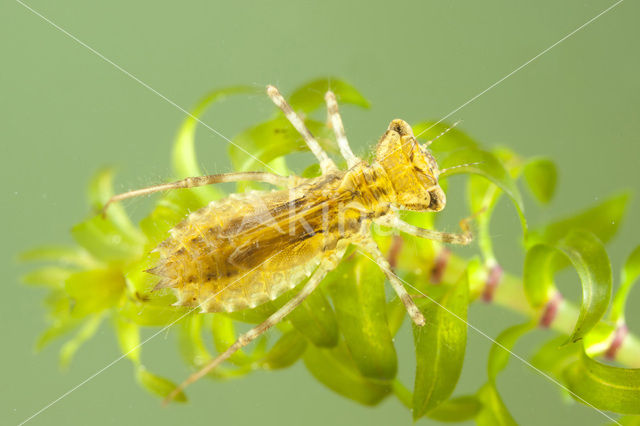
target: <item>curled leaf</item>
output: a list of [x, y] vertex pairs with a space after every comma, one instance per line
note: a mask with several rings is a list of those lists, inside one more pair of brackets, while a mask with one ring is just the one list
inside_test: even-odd
[[640, 369], [632, 369], [616, 367], [603, 364], [591, 358], [583, 352], [582, 356], [564, 371], [564, 377], [569, 388], [574, 394], [574, 398], [583, 403], [587, 403], [599, 409], [626, 414], [640, 414]]
[[553, 244], [556, 243], [574, 229], [583, 229], [591, 232], [603, 242], [608, 242], [616, 233], [627, 207], [630, 196], [627, 192], [611, 197], [600, 203], [575, 215], [565, 218], [542, 227], [530, 232], [527, 241], [527, 245], [531, 245], [544, 242]]
[[624, 265], [621, 276], [621, 283], [614, 298], [610, 315], [612, 321], [624, 323], [624, 309], [630, 290], [637, 281], [640, 276], [640, 246], [637, 246], [627, 259]]
[[345, 344], [341, 342], [337, 347], [329, 349], [319, 348], [309, 345], [303, 357], [305, 365], [315, 378], [329, 388], [343, 396], [365, 405], [375, 405], [392, 392], [392, 386], [390, 382], [370, 379], [363, 376], [353, 361]]
[[294, 364], [297, 360], [301, 358], [307, 347], [307, 341], [297, 330], [290, 330], [282, 335], [273, 346], [258, 362], [263, 368], [273, 370], [286, 368]]
[[324, 96], [329, 89], [334, 92], [339, 104], [350, 104], [359, 106], [363, 108], [367, 108], [371, 105], [360, 93], [356, 88], [343, 80], [335, 78], [322, 78], [310, 82], [296, 89], [289, 98], [289, 101], [294, 110], [301, 111], [307, 113], [311, 112], [325, 105]]
[[[248, 86], [236, 86], [212, 91], [203, 97], [191, 111], [191, 112], [184, 120], [175, 138], [172, 155], [173, 169], [176, 178], [183, 178], [203, 175], [198, 163], [195, 148], [195, 135], [196, 129], [204, 112], [215, 102], [231, 95], [256, 93], [256, 88]], [[205, 187], [195, 188], [189, 190], [206, 202], [220, 197], [220, 192], [210, 185]]]
[[579, 316], [570, 340], [574, 342], [578, 341], [597, 324], [604, 314], [608, 306], [611, 295], [612, 281], [610, 261], [605, 248], [595, 235], [586, 231], [576, 230], [571, 232], [556, 245], [538, 245], [530, 248], [527, 253], [523, 278], [525, 289], [525, 293], [533, 306], [540, 306], [548, 300], [553, 282], [552, 277], [557, 267], [552, 260], [558, 252], [567, 257], [578, 273], [582, 288], [582, 300]]
[[513, 347], [518, 339], [536, 326], [535, 322], [528, 322], [510, 327], [503, 331], [496, 339], [490, 350], [488, 361], [488, 374], [490, 381], [495, 381], [498, 374], [501, 371], [506, 367]]
[[94, 336], [103, 320], [103, 315], [91, 315], [83, 324], [77, 334], [63, 345], [60, 351], [60, 364], [62, 368], [67, 368], [70, 364], [77, 350], [89, 339]]
[[437, 154], [445, 153], [455, 151], [461, 149], [477, 149], [479, 144], [460, 129], [443, 122], [425, 121], [416, 124], [412, 126], [413, 132], [420, 142], [434, 141], [428, 148], [433, 152]]
[[524, 215], [524, 206], [520, 192], [511, 176], [502, 163], [496, 156], [488, 152], [476, 149], [461, 149], [452, 153], [440, 162], [440, 167], [443, 172], [441, 178], [457, 174], [468, 173], [480, 175], [488, 179], [503, 190], [505, 194], [509, 197], [516, 208], [519, 215], [523, 231], [526, 235], [527, 229], [527, 224]]

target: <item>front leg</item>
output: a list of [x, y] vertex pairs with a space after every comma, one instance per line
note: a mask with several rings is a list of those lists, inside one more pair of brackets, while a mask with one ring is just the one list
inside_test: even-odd
[[385, 274], [396, 293], [404, 305], [408, 314], [414, 323], [419, 326], [424, 326], [426, 322], [424, 317], [409, 294], [404, 287], [401, 281], [392, 270], [387, 260], [373, 239], [369, 233], [363, 240], [357, 243], [366, 253], [361, 253], [379, 266]]
[[473, 236], [470, 230], [469, 223], [473, 216], [461, 220], [459, 223], [462, 233], [451, 233], [427, 229], [421, 228], [410, 224], [402, 220], [395, 213], [390, 215], [384, 216], [374, 221], [375, 223], [393, 228], [405, 233], [419, 237], [432, 240], [446, 243], [466, 245], [473, 241]]

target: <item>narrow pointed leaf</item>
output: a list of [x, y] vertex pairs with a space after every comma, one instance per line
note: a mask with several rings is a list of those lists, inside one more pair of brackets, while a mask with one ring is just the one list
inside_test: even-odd
[[335, 78], [324, 78], [312, 81], [296, 89], [289, 98], [289, 102], [294, 110], [309, 113], [325, 105], [324, 95], [329, 90], [334, 92], [339, 104], [353, 104], [365, 108], [369, 108], [369, 103], [360, 93], [357, 89], [343, 80]]
[[[94, 175], [90, 182], [88, 190], [88, 197], [90, 205], [96, 213], [100, 212], [109, 199], [114, 195], [113, 186], [113, 169], [107, 168], [99, 171]], [[109, 221], [126, 236], [133, 241], [142, 242], [142, 236], [139, 230], [134, 226], [121, 203], [113, 203], [105, 213], [107, 221]]]
[[69, 269], [55, 266], [51, 266], [49, 267], [43, 267], [26, 274], [22, 277], [22, 281], [27, 284], [38, 286], [43, 286], [55, 289], [60, 289], [64, 287], [64, 282], [75, 272]]
[[386, 307], [384, 283], [384, 275], [376, 263], [361, 255], [356, 255], [353, 259], [343, 262], [336, 271], [327, 278], [329, 291], [335, 308], [338, 324], [354, 361], [364, 376], [377, 379], [389, 379], [394, 378], [397, 370], [397, 358], [386, 316]]
[[618, 289], [612, 305], [610, 317], [613, 322], [624, 322], [624, 309], [630, 290], [640, 277], [640, 246], [637, 246], [627, 259], [624, 265], [621, 276], [621, 283]]
[[584, 352], [581, 357], [564, 371], [564, 377], [570, 390], [580, 397], [575, 399], [583, 403], [582, 399], [599, 409], [624, 414], [640, 414], [640, 369], [632, 369], [616, 367], [603, 364], [589, 357]]
[[334, 348], [328, 349], [316, 347], [312, 345], [308, 346], [303, 358], [306, 367], [316, 379], [335, 392], [345, 397], [365, 405], [376, 405], [392, 392], [392, 383], [366, 378], [361, 374], [350, 355], [346, 346], [343, 342]]
[[[139, 383], [150, 392], [162, 397], [166, 397], [177, 387], [176, 384], [167, 379], [154, 374], [150, 372], [143, 366], [139, 366], [136, 371], [136, 376]], [[181, 391], [173, 400], [177, 402], [186, 402], [187, 400], [186, 395]]]
[[548, 204], [554, 196], [557, 180], [557, 169], [554, 162], [547, 158], [535, 158], [526, 163], [524, 169], [524, 178], [531, 192], [538, 201], [543, 204]]
[[102, 321], [103, 317], [102, 315], [93, 315], [86, 320], [80, 328], [76, 335], [62, 346], [60, 352], [60, 365], [63, 369], [68, 367], [78, 349], [88, 340], [95, 335]]
[[423, 327], [413, 326], [414, 342], [416, 350], [416, 372], [413, 402], [413, 415], [414, 421], [439, 405], [451, 395], [457, 383], [463, 365], [467, 335], [467, 310], [469, 302], [469, 291], [467, 274], [463, 274], [462, 278], [441, 297], [437, 303], [428, 299], [424, 299], [416, 301], [427, 322]]
[[119, 315], [114, 320], [116, 330], [116, 334], [121, 351], [125, 355], [135, 363], [140, 363], [140, 333], [139, 326], [133, 322]]
[[91, 267], [96, 265], [96, 263], [87, 251], [77, 246], [44, 246], [27, 251], [20, 254], [19, 259], [21, 261], [48, 262], [55, 262], [64, 265], [80, 267]]

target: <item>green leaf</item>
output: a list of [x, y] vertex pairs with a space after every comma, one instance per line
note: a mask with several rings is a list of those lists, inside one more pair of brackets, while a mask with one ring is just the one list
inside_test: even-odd
[[492, 382], [488, 382], [480, 389], [477, 395], [482, 404], [482, 408], [475, 419], [477, 426], [516, 426], [517, 424], [507, 409]]
[[475, 149], [479, 148], [477, 142], [470, 137], [464, 132], [457, 128], [452, 128], [449, 124], [441, 122], [439, 123], [432, 121], [424, 121], [416, 124], [412, 126], [413, 132], [417, 139], [422, 142], [433, 141], [433, 144], [429, 146], [429, 149], [436, 154], [446, 153], [462, 149]]
[[455, 151], [440, 162], [440, 167], [443, 171], [441, 178], [463, 173], [480, 175], [488, 179], [504, 191], [511, 200], [516, 208], [519, 215], [524, 234], [527, 230], [527, 224], [524, 215], [524, 206], [521, 195], [514, 181], [500, 160], [494, 155], [488, 152], [480, 150], [467, 148]]
[[495, 380], [499, 372], [506, 368], [511, 355], [511, 351], [517, 340], [526, 333], [536, 327], [536, 322], [528, 322], [510, 327], [500, 333], [491, 347], [488, 359], [488, 374], [490, 382]]
[[436, 420], [442, 422], [463, 422], [473, 418], [479, 413], [482, 408], [482, 404], [477, 396], [473, 395], [469, 395], [465, 396], [455, 397], [444, 402], [427, 414], [430, 419]]
[[97, 259], [107, 262], [112, 261], [124, 261], [134, 259], [142, 254], [143, 249], [142, 240], [125, 233], [111, 221], [107, 220], [100, 216], [95, 216], [73, 227], [71, 233], [75, 241]]
[[188, 310], [184, 308], [179, 308], [171, 306], [172, 301], [176, 299], [172, 297], [166, 297], [147, 301], [127, 300], [124, 305], [118, 313], [141, 326], [163, 326], [171, 324], [182, 317]]
[[543, 204], [548, 204], [554, 196], [557, 180], [557, 169], [555, 163], [551, 160], [547, 158], [534, 158], [526, 163], [524, 169], [524, 174], [525, 180], [531, 192], [538, 201]]
[[415, 300], [427, 321], [424, 327], [413, 326], [414, 341], [417, 361], [413, 403], [413, 417], [415, 421], [445, 401], [452, 393], [457, 383], [463, 364], [466, 345], [467, 331], [467, 310], [469, 302], [469, 291], [467, 274], [463, 274], [462, 278], [441, 297], [438, 303], [430, 299]]
[[567, 385], [571, 391], [579, 396], [579, 398], [572, 394], [575, 399], [583, 403], [587, 402], [599, 409], [624, 414], [640, 414], [640, 369], [632, 369], [609, 366], [593, 360], [583, 352], [582, 356], [565, 370], [564, 375]]
[[[190, 115], [185, 118], [175, 138], [172, 155], [173, 169], [176, 178], [183, 178], [203, 175], [198, 163], [195, 148], [195, 135], [196, 129], [204, 112], [215, 102], [221, 100], [230, 95], [243, 94], [254, 94], [257, 92], [255, 88], [248, 86], [235, 86], [222, 89], [211, 91], [202, 98], [191, 111]], [[221, 193], [212, 186], [207, 186], [188, 190], [192, 192], [205, 202], [220, 198]]]
[[72, 316], [80, 318], [93, 313], [97, 313], [109, 308], [115, 306], [123, 295], [125, 288], [125, 283], [121, 272], [115, 269], [97, 269], [95, 270], [83, 271], [72, 274], [65, 282], [65, 288], [68, 295], [74, 302], [72, 311]]
[[362, 374], [366, 377], [378, 379], [392, 379], [397, 373], [397, 357], [386, 316], [386, 307], [384, 283], [385, 279], [384, 274], [376, 264], [364, 256], [355, 254], [353, 259], [344, 261], [327, 279], [328, 287], [335, 309], [339, 328], [345, 340], [354, 361]]
[[319, 348], [312, 345], [308, 346], [303, 358], [306, 367], [316, 379], [332, 390], [345, 397], [365, 405], [376, 405], [392, 392], [392, 385], [388, 382], [366, 378], [361, 374], [350, 355], [345, 343], [341, 342], [337, 347], [329, 349]]
[[[212, 330], [213, 340], [217, 351], [221, 353], [227, 350], [237, 339], [233, 320], [223, 315], [215, 315], [214, 313], [212, 320]], [[252, 359], [243, 350], [239, 350], [229, 357], [229, 361], [238, 366], [243, 366], [251, 363]]]
[[351, 85], [343, 80], [335, 78], [322, 78], [310, 82], [296, 89], [289, 98], [289, 102], [294, 110], [309, 113], [325, 105], [324, 95], [329, 90], [334, 92], [339, 104], [351, 104], [366, 108], [370, 106], [369, 102]]
[[64, 282], [72, 275], [74, 271], [69, 269], [55, 266], [43, 267], [26, 274], [22, 277], [22, 281], [27, 284], [40, 286], [41, 285], [51, 288], [56, 289], [64, 288]]
[[525, 261], [523, 280], [527, 297], [532, 305], [538, 307], [543, 305], [552, 293], [551, 288], [553, 281], [552, 277], [557, 268], [552, 261], [556, 253], [560, 253], [567, 257], [576, 270], [580, 279], [583, 294], [579, 317], [570, 339], [573, 343], [579, 340], [597, 324], [604, 314], [608, 306], [611, 295], [612, 281], [611, 266], [606, 250], [597, 237], [587, 231], [575, 230], [566, 235], [557, 245], [553, 246], [540, 245], [531, 247], [528, 251]]
[[629, 256], [624, 265], [621, 275], [621, 283], [614, 298], [610, 315], [611, 320], [614, 322], [624, 323], [624, 309], [629, 292], [640, 276], [640, 246], [637, 246]]
[[102, 321], [103, 317], [102, 315], [93, 315], [86, 320], [76, 335], [70, 340], [63, 345], [60, 351], [60, 366], [64, 369], [68, 367], [78, 349], [88, 340], [95, 335]]
[[64, 265], [79, 267], [91, 267], [96, 266], [96, 263], [89, 253], [80, 247], [74, 246], [43, 246], [38, 248], [27, 251], [20, 254], [19, 259], [21, 261], [50, 262], [55, 262]]
[[140, 333], [139, 326], [133, 322], [119, 315], [114, 318], [114, 322], [116, 334], [121, 351], [125, 355], [136, 364], [140, 364]]
[[630, 197], [629, 193], [622, 193], [608, 199], [597, 205], [581, 212], [577, 214], [555, 222], [530, 232], [527, 241], [527, 245], [531, 245], [544, 242], [553, 244], [561, 239], [574, 229], [584, 229], [589, 231], [596, 235], [602, 242], [608, 242], [616, 233], [625, 211]]
[[169, 236], [168, 231], [184, 219], [190, 212], [195, 211], [206, 205], [206, 203], [194, 193], [189, 190], [177, 190], [173, 191], [169, 191], [165, 196], [161, 198], [152, 212], [140, 222], [140, 228], [148, 240], [147, 247], [151, 248], [156, 246]]
[[[88, 195], [89, 203], [95, 212], [100, 212], [109, 199], [114, 195], [113, 186], [113, 169], [106, 168], [97, 172], [91, 179], [88, 190]], [[113, 203], [106, 212], [106, 219], [114, 225], [122, 234], [127, 236], [130, 240], [142, 243], [143, 238], [139, 230], [135, 227], [126, 213], [121, 203]]]
[[618, 419], [618, 423], [624, 426], [640, 426], [640, 416], [634, 416], [628, 415], [630, 416], [624, 416]]
[[556, 376], [560, 376], [561, 372], [571, 363], [575, 361], [580, 354], [580, 345], [566, 345], [567, 335], [558, 335], [543, 344], [531, 358], [531, 364], [538, 369], [549, 372]]
[[261, 367], [266, 369], [273, 370], [286, 368], [294, 364], [297, 360], [301, 358], [307, 347], [307, 341], [302, 334], [297, 331], [292, 329], [281, 336], [267, 353], [260, 361]]
[[[264, 163], [269, 164], [270, 171], [285, 175], [290, 173], [286, 167], [277, 168], [273, 161], [293, 152], [308, 151], [308, 147], [301, 136], [284, 115], [280, 114], [275, 118], [252, 127], [237, 135], [234, 139], [234, 145], [229, 145], [229, 153], [234, 169], [241, 171], [249, 171], [265, 168]], [[322, 147], [330, 151], [335, 151], [335, 146], [331, 139], [331, 133], [324, 122], [307, 119], [305, 123], [311, 132], [315, 136]]]
[[315, 346], [324, 347], [333, 347], [337, 344], [339, 337], [339, 330], [336, 315], [322, 287], [312, 292], [287, 318], [296, 329], [312, 342]]
[[[152, 393], [162, 397], [166, 397], [178, 386], [169, 380], [149, 372], [144, 366], [140, 365], [136, 371], [136, 377], [139, 383], [146, 389]], [[179, 392], [173, 400], [173, 401], [180, 402], [186, 402], [187, 400], [186, 396], [183, 392]]]

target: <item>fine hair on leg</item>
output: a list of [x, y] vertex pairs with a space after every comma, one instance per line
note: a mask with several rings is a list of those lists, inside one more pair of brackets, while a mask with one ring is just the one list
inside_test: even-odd
[[276, 87], [269, 85], [267, 88], [267, 93], [275, 105], [282, 110], [285, 116], [298, 132], [301, 134], [309, 148], [319, 161], [321, 169], [324, 175], [338, 169], [335, 164], [324, 151], [315, 138], [308, 129], [299, 115], [291, 107], [280, 93]]
[[345, 132], [342, 120], [339, 111], [335, 94], [331, 91], [327, 91], [325, 95], [325, 99], [327, 107], [328, 118], [335, 135], [342, 156], [347, 162], [348, 168], [351, 168], [362, 161], [356, 156], [355, 156], [351, 149], [347, 138]]
[[167, 190], [191, 188], [225, 182], [252, 181], [264, 182], [277, 186], [285, 187], [301, 178], [287, 177], [265, 172], [232, 172], [234, 173], [218, 174], [195, 177], [189, 177], [178, 181], [156, 185], [127, 192], [115, 195], [106, 202], [102, 210], [103, 216], [111, 204], [122, 200], [150, 194]]
[[366, 253], [362, 253], [380, 267], [387, 277], [394, 290], [404, 305], [412, 321], [419, 326], [424, 326], [426, 322], [424, 317], [409, 294], [404, 287], [402, 283], [392, 270], [387, 259], [382, 253], [373, 239], [369, 234], [363, 241], [358, 244]]
[[470, 230], [469, 223], [473, 216], [463, 219], [458, 223], [463, 232], [461, 233], [452, 233], [444, 232], [417, 227], [401, 220], [398, 216], [394, 214], [374, 220], [375, 223], [393, 228], [405, 233], [419, 237], [445, 243], [465, 245], [469, 244], [473, 240], [473, 236]]

